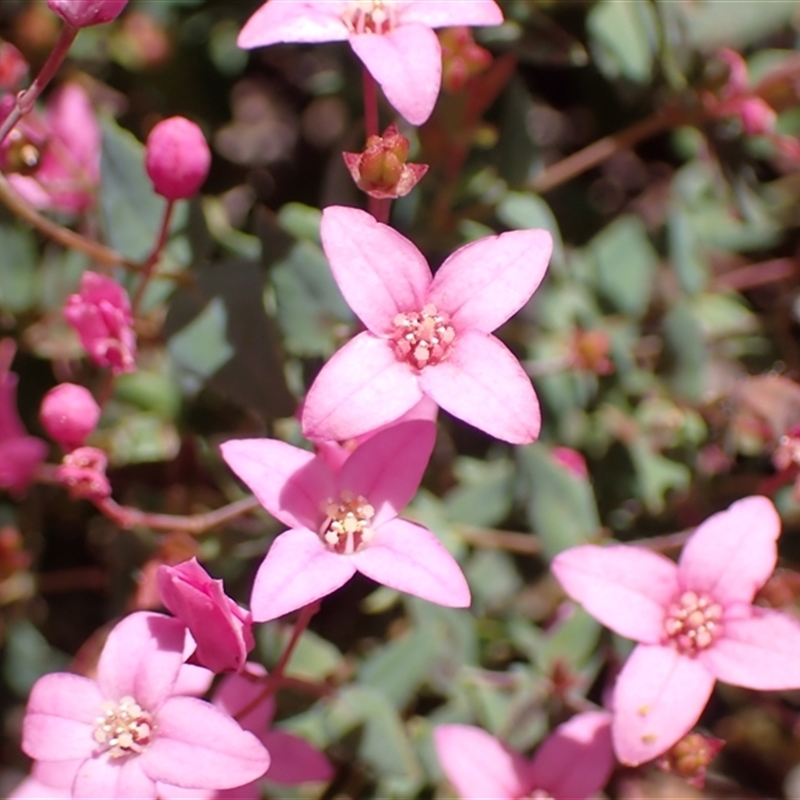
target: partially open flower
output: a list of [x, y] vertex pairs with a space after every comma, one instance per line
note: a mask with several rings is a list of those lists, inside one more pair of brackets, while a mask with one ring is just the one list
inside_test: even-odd
[[156, 192], [171, 201], [192, 197], [199, 189], [207, 177], [211, 161], [211, 153], [203, 133], [196, 124], [182, 117], [172, 117], [159, 122], [150, 132], [146, 144], [145, 167]]
[[47, 0], [48, 7], [66, 22], [74, 27], [80, 28], [109, 22], [119, 16], [129, 0]]

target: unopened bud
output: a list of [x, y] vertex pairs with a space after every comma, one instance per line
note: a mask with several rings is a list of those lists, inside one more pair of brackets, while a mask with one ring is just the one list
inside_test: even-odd
[[211, 152], [201, 129], [194, 123], [182, 117], [172, 117], [159, 122], [150, 132], [146, 145], [145, 166], [156, 193], [172, 201], [191, 197], [200, 189], [208, 174], [211, 162]]
[[86, 438], [96, 427], [101, 411], [91, 393], [84, 387], [70, 383], [65, 383], [51, 389], [44, 397], [40, 410], [40, 419], [49, 436], [69, 451], [81, 446]]
[[47, 0], [48, 7], [70, 25], [77, 28], [81, 28], [109, 22], [119, 16], [129, 0]]

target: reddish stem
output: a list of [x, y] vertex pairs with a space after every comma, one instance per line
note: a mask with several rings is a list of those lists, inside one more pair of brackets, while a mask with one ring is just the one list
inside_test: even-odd
[[389, 223], [391, 207], [393, 202], [391, 198], [375, 198], [369, 195], [368, 202], [368, 209], [370, 214], [379, 222], [385, 224]]
[[162, 219], [160, 228], [155, 245], [150, 255], [144, 263], [143, 267], [144, 273], [141, 281], [132, 300], [132, 311], [135, 317], [139, 305], [144, 295], [146, 289], [153, 275], [155, 267], [159, 261], [167, 240], [169, 232], [169, 227], [175, 204], [173, 200], [168, 200]]
[[373, 77], [365, 66], [362, 70], [363, 80], [363, 92], [364, 104], [365, 126], [366, 137], [375, 136], [379, 135], [379, 115], [377, 85]]

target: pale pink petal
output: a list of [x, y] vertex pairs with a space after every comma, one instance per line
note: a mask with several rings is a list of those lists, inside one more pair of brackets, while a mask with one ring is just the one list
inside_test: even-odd
[[529, 768], [528, 789], [543, 788], [557, 800], [578, 800], [595, 796], [606, 784], [614, 768], [615, 764], [611, 740], [611, 715], [604, 711], [581, 713], [556, 728], [539, 747]]
[[436, 428], [434, 423], [423, 421], [411, 421], [398, 424], [387, 428], [359, 446], [345, 463], [338, 478], [337, 485], [339, 492], [347, 490], [365, 497], [375, 509], [376, 514], [372, 524], [376, 527], [393, 518], [409, 503], [418, 489], [435, 444]]
[[728, 510], [715, 514], [702, 523], [685, 544], [679, 563], [679, 579], [683, 588], [707, 592], [719, 603], [745, 602], [749, 603], [774, 570], [777, 557], [776, 541], [780, 534], [780, 519], [771, 501], [764, 497], [752, 496], [734, 503]]
[[165, 615], [148, 612], [136, 612], [123, 619], [109, 634], [98, 662], [97, 673], [97, 682], [104, 697], [109, 700], [118, 700], [126, 696], [131, 696], [148, 711], [155, 712], [159, 706], [172, 692], [184, 660], [183, 653], [187, 630], [181, 622]]
[[36, 760], [31, 769], [31, 777], [40, 782], [58, 789], [66, 791], [70, 790], [78, 770], [87, 758], [83, 757], [75, 759], [52, 761]]
[[63, 800], [71, 800], [72, 794], [65, 789], [55, 788], [44, 784], [32, 777], [29, 777], [24, 780], [13, 789], [7, 800]]
[[119, 799], [156, 800], [156, 784], [146, 776], [142, 768], [141, 757], [126, 759], [114, 759], [107, 755], [88, 759], [77, 773], [72, 789], [72, 796], [77, 799], [86, 800], [114, 800]]
[[272, 761], [265, 777], [269, 781], [285, 785], [295, 785], [307, 782], [321, 782], [330, 780], [333, 775], [333, 769], [329, 760], [318, 750], [298, 736], [272, 729], [262, 736], [261, 740], [271, 755]]
[[621, 635], [642, 642], [652, 644], [659, 643], [664, 635], [665, 610], [678, 591], [677, 570], [674, 564], [665, 557], [651, 551], [624, 545], [601, 547], [593, 545], [581, 545], [567, 550], [557, 555], [551, 565], [551, 569], [568, 595], [602, 623]]
[[416, 377], [409, 366], [397, 360], [388, 341], [364, 331], [335, 353], [323, 368], [308, 391], [302, 414], [303, 435], [312, 440], [327, 439], [341, 441], [358, 436], [395, 420], [417, 403], [423, 396]]
[[541, 425], [539, 404], [529, 378], [514, 355], [494, 336], [473, 329], [458, 333], [453, 349], [447, 359], [420, 372], [419, 380], [421, 388], [446, 411], [496, 438], [515, 444], [528, 444], [538, 437]]
[[203, 696], [210, 687], [214, 677], [214, 673], [203, 667], [190, 664], [184, 664], [179, 671], [178, 677], [173, 687], [173, 694], [196, 696]]
[[[266, 671], [262, 665], [248, 662], [244, 673], [225, 676], [214, 694], [213, 704], [235, 718], [243, 728], [259, 735], [267, 729], [274, 713], [275, 704], [273, 697], [264, 697]], [[249, 709], [245, 715], [241, 714], [245, 709]]]
[[[389, 226], [378, 222], [369, 214], [361, 210], [334, 205], [323, 210], [320, 232], [324, 249], [337, 283], [347, 303], [370, 331], [383, 336], [393, 330], [393, 322], [398, 313], [419, 310], [424, 306], [432, 277], [426, 260], [413, 243]], [[370, 35], [365, 38], [383, 39], [378, 35]]]
[[527, 764], [523, 757], [488, 733], [474, 726], [452, 724], [437, 726], [434, 731], [434, 744], [439, 762], [448, 780], [463, 800], [513, 800], [525, 794], [529, 788], [525, 783]]
[[274, 516], [289, 527], [316, 527], [321, 523], [320, 504], [333, 490], [333, 475], [324, 462], [312, 453], [278, 440], [264, 439], [243, 439], [224, 442], [219, 447], [227, 464], [254, 493], [263, 506]]
[[613, 698], [614, 717], [612, 725], [612, 737], [617, 756], [623, 764], [634, 766], [654, 758], [667, 750], [694, 726], [705, 708], [714, 686], [715, 678], [699, 660], [680, 655], [674, 648], [649, 645], [640, 645], [634, 650], [618, 676]]
[[47, 107], [47, 116], [53, 132], [75, 163], [71, 166], [81, 171], [72, 175], [73, 182], [82, 178], [93, 182], [99, 180], [101, 141], [101, 130], [89, 96], [82, 86], [74, 82], [63, 84], [49, 97]]
[[267, 751], [253, 734], [244, 730], [228, 715], [202, 700], [188, 697], [173, 697], [166, 701], [158, 713], [158, 735], [148, 749], [138, 757], [146, 774], [155, 781], [186, 787], [226, 789], [244, 785], [261, 777], [267, 770], [270, 760]]
[[[226, 790], [200, 789], [179, 787], [171, 784], [156, 782], [158, 800], [218, 800], [223, 797]], [[260, 796], [257, 794], [252, 796], [242, 793], [241, 798], [236, 797], [235, 800], [260, 800]], [[239, 788], [231, 791], [236, 792], [240, 792]], [[255, 782], [252, 786], [258, 786]]]
[[708, 670], [720, 680], [733, 685], [762, 690], [780, 690], [800, 688], [800, 622], [786, 614], [772, 610], [755, 607], [748, 619], [724, 619], [722, 635], [711, 647], [700, 653], [699, 658]]
[[283, 42], [319, 42], [344, 40], [348, 38], [348, 30], [341, 17], [348, 5], [347, 0], [268, 0], [249, 19], [240, 32], [237, 42], [239, 47], [247, 49]]
[[375, 581], [395, 589], [415, 595], [431, 602], [450, 607], [468, 607], [471, 601], [470, 590], [461, 569], [453, 557], [428, 529], [402, 519], [395, 519], [381, 525], [375, 532], [375, 538], [362, 550], [348, 557], [358, 570]]
[[428, 298], [438, 309], [448, 313], [457, 331], [473, 327], [488, 334], [506, 321], [526, 303], [543, 279], [552, 252], [553, 242], [551, 234], [544, 230], [519, 230], [484, 238], [460, 248], [447, 259], [436, 273]]
[[432, 27], [497, 25], [503, 23], [503, 12], [494, 0], [460, 0], [456, 2], [449, 0], [412, 0], [400, 6], [398, 14], [400, 24], [416, 22]]
[[389, 103], [411, 124], [420, 125], [428, 119], [436, 103], [441, 83], [441, 48], [436, 34], [427, 26], [411, 22], [401, 26], [384, 35], [364, 34], [350, 36], [350, 43], [354, 51], [381, 87]]
[[272, 620], [305, 606], [333, 592], [349, 580], [356, 571], [354, 563], [346, 556], [341, 556], [327, 550], [316, 533], [306, 529], [293, 529], [279, 535], [270, 548], [256, 575], [250, 603], [254, 621], [261, 622]]

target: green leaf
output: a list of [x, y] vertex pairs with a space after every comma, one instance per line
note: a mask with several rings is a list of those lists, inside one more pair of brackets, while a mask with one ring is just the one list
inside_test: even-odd
[[[312, 631], [306, 629], [301, 636], [286, 667], [286, 674], [295, 677], [315, 682], [323, 681], [342, 667], [343, 657], [337, 647]], [[276, 663], [288, 643], [291, 633], [290, 629], [273, 626], [261, 626], [258, 633], [259, 645], [268, 663]]]
[[316, 208], [304, 205], [300, 203], [292, 202], [284, 205], [278, 213], [278, 219], [282, 227], [296, 239], [321, 245], [319, 231], [321, 219], [321, 211]]
[[703, 331], [690, 305], [684, 301], [678, 301], [669, 309], [664, 319], [664, 340], [669, 361], [668, 375], [672, 388], [686, 398], [698, 402], [705, 392], [708, 376], [707, 371], [709, 359], [708, 349]]
[[504, 224], [513, 229], [521, 229], [544, 228], [552, 234], [554, 242], [553, 263], [559, 267], [563, 266], [564, 258], [563, 243], [557, 220], [546, 201], [537, 195], [529, 193], [508, 192], [499, 203], [496, 211], [498, 219]]
[[655, 514], [661, 513], [664, 508], [666, 494], [671, 491], [682, 491], [687, 489], [691, 480], [690, 470], [685, 466], [667, 458], [651, 448], [650, 444], [643, 437], [639, 437], [628, 444], [628, 449], [637, 474], [640, 494], [649, 512]]
[[670, 262], [674, 268], [681, 286], [688, 294], [695, 294], [703, 290], [707, 284], [710, 268], [705, 254], [700, 246], [689, 215], [684, 209], [674, 208], [668, 218], [668, 231]]
[[27, 620], [19, 620], [10, 624], [5, 634], [5, 655], [3, 667], [4, 678], [13, 691], [21, 697], [26, 697], [34, 684], [39, 678], [48, 673], [66, 669], [70, 660], [67, 655], [51, 647], [39, 631]]
[[510, 512], [513, 502], [513, 467], [509, 461], [501, 459], [490, 461], [461, 457], [455, 463], [454, 468], [460, 485], [448, 493], [444, 499], [448, 515], [453, 521], [481, 527], [490, 527], [499, 524]]
[[180, 448], [180, 440], [176, 427], [156, 414], [143, 412], [125, 414], [113, 428], [107, 432], [108, 440], [106, 446], [111, 464], [119, 466], [127, 464], [166, 461], [171, 461], [176, 457]]
[[3, 255], [0, 259], [0, 307], [14, 313], [21, 313], [33, 307], [36, 303], [38, 286], [37, 273], [38, 254], [32, 232], [20, 225], [4, 223], [0, 225], [0, 251]]

